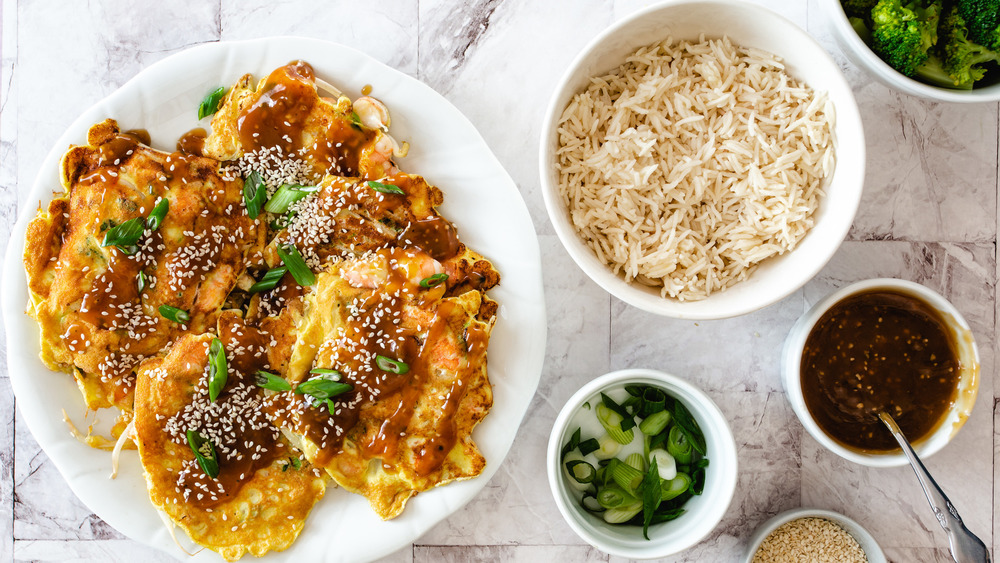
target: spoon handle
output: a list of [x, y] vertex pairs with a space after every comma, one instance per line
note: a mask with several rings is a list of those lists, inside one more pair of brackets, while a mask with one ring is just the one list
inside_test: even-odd
[[946, 531], [952, 556], [957, 563], [990, 563], [991, 559], [989, 551], [981, 539], [968, 530], [958, 512], [916, 454], [892, 417], [883, 411], [879, 417], [896, 439], [910, 463], [941, 527]]

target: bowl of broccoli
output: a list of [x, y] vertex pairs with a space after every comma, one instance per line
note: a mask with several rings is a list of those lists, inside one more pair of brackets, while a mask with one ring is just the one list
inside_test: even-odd
[[847, 55], [857, 64], [889, 86], [907, 93], [941, 101], [964, 102], [1000, 101], [1000, 0], [823, 0], [835, 35]]

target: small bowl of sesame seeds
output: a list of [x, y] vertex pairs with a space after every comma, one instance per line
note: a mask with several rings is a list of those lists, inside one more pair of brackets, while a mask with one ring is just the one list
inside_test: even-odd
[[804, 561], [815, 563], [886, 563], [887, 559], [871, 534], [855, 521], [834, 511], [806, 508], [798, 508], [781, 513], [763, 523], [752, 536], [742, 563], [796, 563]]

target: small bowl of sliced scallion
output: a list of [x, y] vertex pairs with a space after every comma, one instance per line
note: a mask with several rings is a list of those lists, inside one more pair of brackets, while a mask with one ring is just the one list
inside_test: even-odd
[[705, 537], [723, 517], [735, 490], [737, 459], [734, 439], [722, 412], [704, 393], [678, 377], [651, 370], [632, 369], [611, 373], [596, 379], [575, 394], [559, 414], [550, 437], [548, 452], [549, 479], [557, 505], [572, 529], [587, 542], [608, 553], [631, 558], [657, 558], [687, 549]]

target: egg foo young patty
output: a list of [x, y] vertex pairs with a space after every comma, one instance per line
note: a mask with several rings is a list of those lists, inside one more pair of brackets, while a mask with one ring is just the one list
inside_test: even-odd
[[702, 299], [749, 277], [762, 260], [792, 250], [811, 228], [821, 198], [823, 180], [834, 168], [832, 107], [827, 98], [788, 76], [780, 59], [761, 50], [734, 46], [728, 39], [702, 40], [698, 42], [663, 42], [641, 48], [610, 74], [591, 79], [589, 87], [572, 98], [559, 119], [557, 161], [559, 190], [574, 228], [601, 261], [626, 280], [658, 288], [662, 296], [685, 301]]
[[[28, 225], [24, 258], [30, 294], [29, 314], [38, 321], [41, 332], [41, 360], [51, 369], [72, 372], [90, 410], [113, 406], [131, 412], [135, 368], [143, 359], [152, 357], [183, 332], [208, 330], [245, 269], [249, 256], [260, 251], [263, 232], [243, 212], [240, 180], [221, 177], [217, 160], [152, 150], [132, 135], [121, 133], [116, 121], [108, 119], [89, 128], [87, 145], [71, 147], [61, 161], [61, 180], [66, 193], [58, 196]], [[182, 317], [167, 318], [160, 313], [163, 306], [184, 312]], [[124, 229], [134, 227], [131, 238]], [[149, 217], [156, 214], [155, 227]]]
[[[73, 373], [88, 409], [117, 407], [121, 413], [112, 434], [119, 437], [111, 461], [116, 470], [121, 448], [136, 444], [150, 499], [166, 522], [178, 525], [196, 542], [231, 560], [286, 549], [296, 539], [331, 477], [348, 491], [365, 496], [382, 519], [398, 517], [410, 497], [439, 485], [480, 475], [487, 463], [470, 434], [492, 407], [492, 389], [486, 371], [486, 350], [499, 305], [484, 294], [501, 280], [492, 263], [459, 240], [457, 227], [438, 213], [444, 193], [420, 176], [400, 171], [393, 158], [401, 152], [388, 133], [389, 111], [375, 98], [320, 98], [311, 66], [295, 60], [255, 84], [247, 74], [225, 93], [220, 87], [201, 104], [214, 112], [211, 135], [197, 128], [184, 135], [175, 154], [154, 150], [145, 131], [122, 132], [112, 118], [91, 127], [85, 146], [71, 146], [60, 162], [64, 195], [57, 195], [28, 226], [24, 259], [30, 293], [29, 314], [40, 323], [42, 361], [48, 368]], [[109, 449], [106, 438], [87, 434], [86, 444]]]

